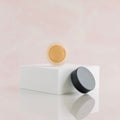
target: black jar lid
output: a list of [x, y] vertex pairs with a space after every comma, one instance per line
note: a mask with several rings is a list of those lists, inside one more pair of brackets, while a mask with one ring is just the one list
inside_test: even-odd
[[78, 91], [83, 93], [87, 93], [95, 88], [95, 80], [93, 74], [86, 68], [84, 67], [80, 67], [78, 68], [74, 71], [71, 73], [71, 79], [74, 86]]

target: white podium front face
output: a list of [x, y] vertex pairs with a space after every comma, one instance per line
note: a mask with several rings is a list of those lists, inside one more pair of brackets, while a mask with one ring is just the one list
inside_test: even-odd
[[[71, 79], [70, 77], [72, 72], [79, 67], [83, 65], [70, 65], [56, 66], [38, 65], [31, 65], [29, 66], [22, 66], [20, 69], [20, 88], [28, 89], [32, 90], [39, 91], [47, 93], [56, 94], [63, 94], [67, 93], [78, 92], [74, 87], [71, 81]], [[95, 79], [96, 85], [94, 90], [89, 93], [92, 94], [98, 93], [99, 87], [99, 67], [97, 66], [84, 66], [82, 67], [86, 67], [93, 75]]]

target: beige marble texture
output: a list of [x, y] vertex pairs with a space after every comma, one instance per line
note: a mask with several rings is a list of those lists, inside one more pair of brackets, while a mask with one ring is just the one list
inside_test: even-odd
[[[0, 120], [8, 120], [8, 118], [12, 120], [20, 119], [25, 120], [27, 119], [26, 115], [19, 113], [19, 106], [17, 109], [16, 105], [18, 105], [19, 97], [18, 90], [19, 92], [19, 68], [21, 65], [32, 64], [47, 64], [48, 62], [46, 58], [46, 50], [49, 44], [53, 42], [61, 42], [67, 46], [69, 53], [68, 63], [81, 64], [98, 65], [101, 67], [100, 84], [100, 113], [96, 114], [93, 116], [89, 116], [89, 120], [97, 119], [108, 120], [120, 120], [120, 109], [119, 111], [120, 103], [120, 39], [120, 0], [0, 0]], [[37, 113], [36, 120], [37, 118], [41, 119]], [[35, 120], [35, 116], [30, 116], [33, 117]]]

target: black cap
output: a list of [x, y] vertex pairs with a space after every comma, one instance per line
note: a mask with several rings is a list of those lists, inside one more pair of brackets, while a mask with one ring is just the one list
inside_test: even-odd
[[93, 74], [86, 68], [84, 67], [80, 67], [78, 68], [74, 71], [71, 73], [71, 79], [74, 86], [78, 91], [83, 93], [87, 93], [95, 88], [95, 80]]

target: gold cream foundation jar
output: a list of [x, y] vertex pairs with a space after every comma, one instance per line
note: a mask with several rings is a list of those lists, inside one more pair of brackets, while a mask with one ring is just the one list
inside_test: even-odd
[[47, 53], [47, 57], [50, 63], [54, 64], [55, 65], [60, 65], [64, 63], [66, 61], [67, 55], [68, 54], [66, 49], [64, 45], [60, 43], [55, 43], [51, 44], [48, 48]]

